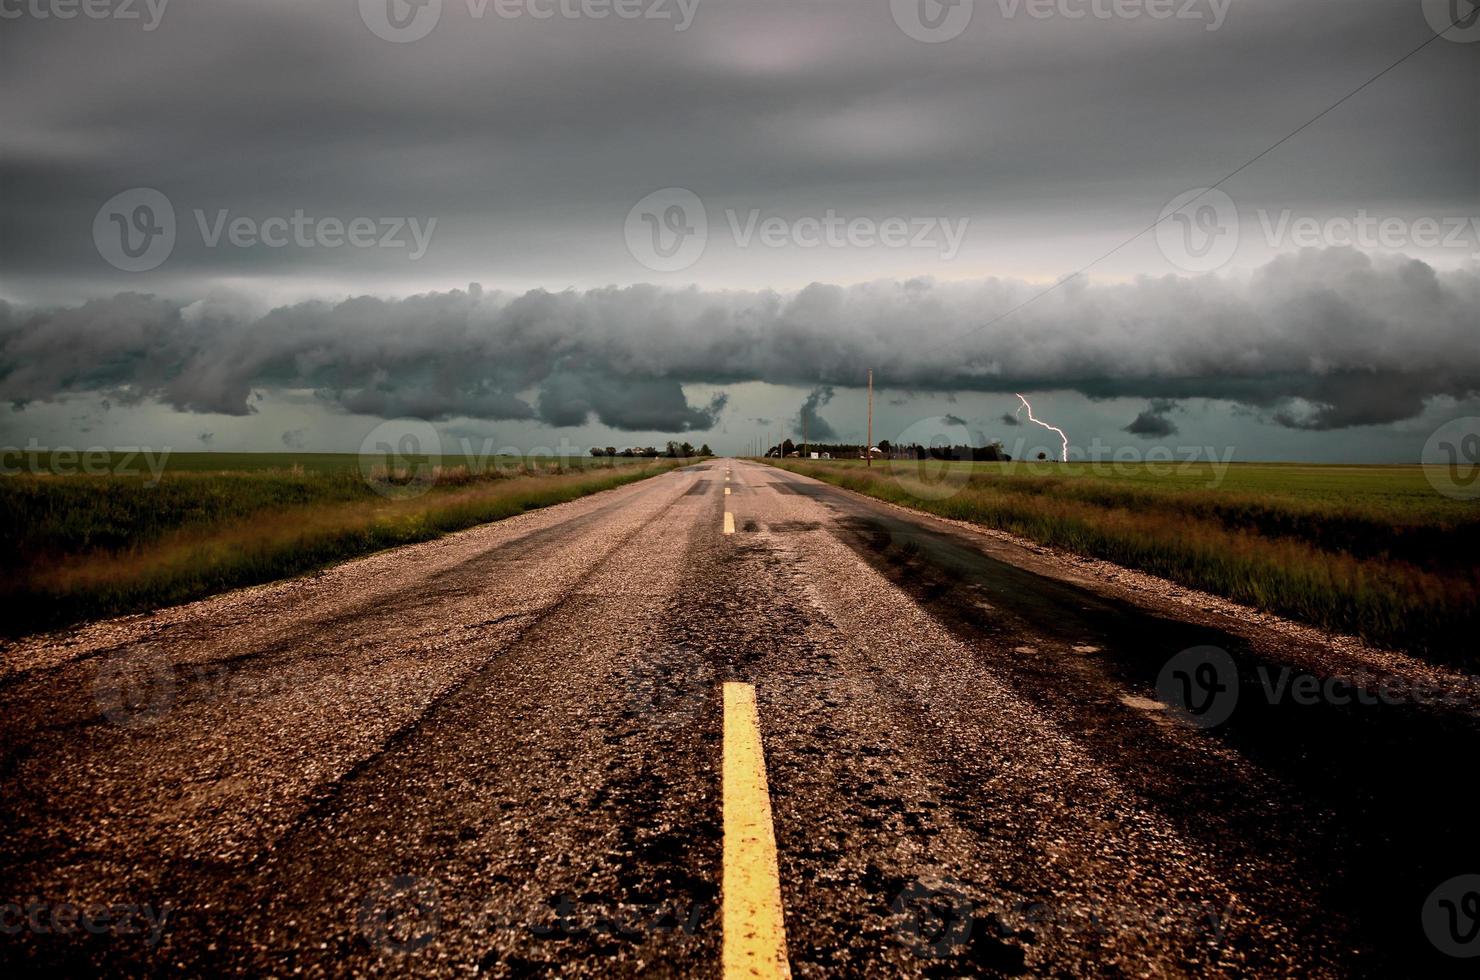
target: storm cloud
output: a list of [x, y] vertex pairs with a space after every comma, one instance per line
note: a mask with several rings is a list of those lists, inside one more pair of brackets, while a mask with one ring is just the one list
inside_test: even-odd
[[472, 288], [393, 299], [362, 297], [261, 310], [241, 297], [217, 296], [189, 304], [135, 293], [50, 310], [0, 304], [0, 397], [17, 406], [86, 392], [127, 404], [153, 399], [185, 412], [248, 414], [263, 390], [307, 390], [337, 409], [387, 417], [531, 419], [566, 427], [593, 417], [616, 429], [699, 430], [713, 426], [726, 404], [723, 393], [690, 405], [682, 386], [760, 381], [813, 386], [806, 412], [827, 404], [829, 386], [858, 386], [872, 367], [879, 387], [939, 392], [1073, 389], [1094, 398], [1219, 399], [1256, 409], [1289, 428], [1329, 429], [1410, 419], [1435, 395], [1463, 397], [1480, 389], [1480, 269], [1439, 271], [1417, 260], [1331, 248], [1281, 257], [1245, 276], [1159, 277], [1102, 285], [1076, 279], [999, 320], [1042, 288], [1005, 278], [946, 283], [917, 279], [843, 286], [816, 284], [795, 292], [667, 289], [652, 285], [514, 294]]
[[1177, 402], [1165, 399], [1153, 399], [1148, 408], [1140, 413], [1122, 430], [1128, 433], [1146, 438], [1163, 438], [1177, 433], [1177, 426], [1168, 416], [1178, 408]]
[[[653, 279], [624, 243], [623, 223], [632, 205], [660, 186], [688, 187], [709, 206], [710, 244], [700, 262], [661, 281], [718, 288], [799, 288], [811, 281], [856, 282], [930, 272], [950, 279], [989, 273], [1047, 280], [1068, 273], [1151, 220], [1173, 195], [1221, 177], [1432, 34], [1418, 1], [1347, 0], [1336, 17], [1325, 4], [1240, 0], [1216, 24], [1205, 18], [1037, 18], [1020, 5], [976, 4], [968, 29], [947, 44], [921, 44], [898, 26], [890, 4], [778, 0], [702, 0], [688, 29], [663, 19], [499, 17], [497, 4], [442, 3], [434, 31], [411, 44], [379, 38], [361, 13], [384, 4], [197, 1], [169, 4], [155, 30], [133, 21], [6, 19], [0, 158], [0, 294], [15, 301], [72, 303], [125, 290], [200, 297], [204, 284], [269, 280], [285, 300], [380, 291], [400, 296], [477, 280], [510, 289], [588, 287]], [[1242, 207], [1446, 217], [1474, 213], [1478, 135], [1466, 103], [1443, 94], [1474, 91], [1474, 45], [1438, 41], [1226, 187]], [[971, 220], [958, 261], [908, 249], [739, 247], [724, 234], [726, 208], [747, 214]], [[221, 212], [259, 222], [303, 212], [314, 218], [437, 221], [423, 259], [404, 248], [213, 246], [197, 231], [197, 211], [214, 221]], [[172, 202], [180, 233], [168, 262], [149, 273], [120, 273], [99, 257], [92, 232], [96, 211], [115, 193], [154, 187]], [[1112, 276], [1169, 269], [1147, 239], [1109, 261]]]
[[819, 440], [837, 439], [837, 433], [833, 426], [818, 414], [819, 408], [831, 402], [835, 394], [834, 388], [829, 385], [822, 385], [813, 389], [804, 401], [799, 411], [797, 421], [798, 429], [807, 434], [809, 438]]

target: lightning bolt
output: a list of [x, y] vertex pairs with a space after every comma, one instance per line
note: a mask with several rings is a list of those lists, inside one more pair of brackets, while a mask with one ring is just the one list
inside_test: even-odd
[[1026, 407], [1029, 420], [1045, 428], [1052, 430], [1060, 436], [1062, 441], [1061, 454], [1061, 460], [1067, 462], [1068, 437], [1062, 430], [1035, 417], [1031, 406], [1025, 397], [1018, 393], [1014, 393], [1022, 403], [1018, 411], [1019, 413]]

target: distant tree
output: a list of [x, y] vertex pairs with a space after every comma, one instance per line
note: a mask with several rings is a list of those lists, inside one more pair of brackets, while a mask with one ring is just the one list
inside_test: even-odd
[[707, 443], [704, 443], [698, 451], [698, 455], [702, 457], [709, 457], [714, 455]]
[[796, 446], [791, 439], [787, 438], [781, 443], [781, 455], [784, 457], [789, 456], [792, 452], [796, 451]]
[[630, 448], [625, 448], [621, 451], [620, 455], [627, 458], [630, 458], [634, 456], [634, 451]]
[[1047, 458], [1046, 452], [1040, 451], [1037, 455], [1037, 460], [1046, 460]]
[[605, 451], [607, 456], [615, 457], [617, 455], [617, 451], [614, 447], [608, 446]]
[[877, 443], [877, 447], [886, 455], [891, 451], [892, 447], [889, 440], [881, 440]]
[[666, 456], [670, 458], [676, 458], [679, 454], [679, 444], [676, 442], [671, 440], [666, 443]]
[[598, 447], [592, 447], [590, 450], [590, 454], [594, 457], [600, 457], [606, 455], [610, 455], [610, 452], [604, 450]]
[[680, 453], [682, 457], [687, 458], [694, 455], [694, 447], [689, 442], [685, 441], [680, 445]]

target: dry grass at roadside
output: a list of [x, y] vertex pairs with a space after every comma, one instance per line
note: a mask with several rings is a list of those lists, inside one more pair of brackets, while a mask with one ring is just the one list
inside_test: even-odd
[[884, 500], [943, 516], [1008, 531], [1047, 545], [1111, 561], [1335, 631], [1355, 634], [1376, 644], [1419, 653], [1434, 660], [1472, 666], [1480, 659], [1473, 642], [1480, 624], [1480, 577], [1474, 557], [1480, 537], [1480, 516], [1475, 507], [1416, 492], [1407, 506], [1406, 473], [1341, 475], [1334, 493], [1303, 491], [1282, 484], [1280, 467], [1248, 468], [1239, 477], [1257, 490], [1145, 485], [1136, 480], [1090, 475], [1065, 468], [1063, 476], [1015, 476], [987, 463], [943, 481], [940, 467], [923, 477], [912, 462], [899, 467], [787, 461], [784, 468]]

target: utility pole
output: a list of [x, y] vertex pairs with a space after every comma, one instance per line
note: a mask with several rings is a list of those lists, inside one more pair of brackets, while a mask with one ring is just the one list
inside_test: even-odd
[[871, 468], [872, 456], [872, 412], [873, 384], [872, 369], [868, 370], [867, 422], [867, 443], [865, 447], [866, 463], [867, 468]]
[[804, 412], [802, 415], [804, 440], [801, 458], [805, 459], [809, 458], [808, 447], [808, 421]]

